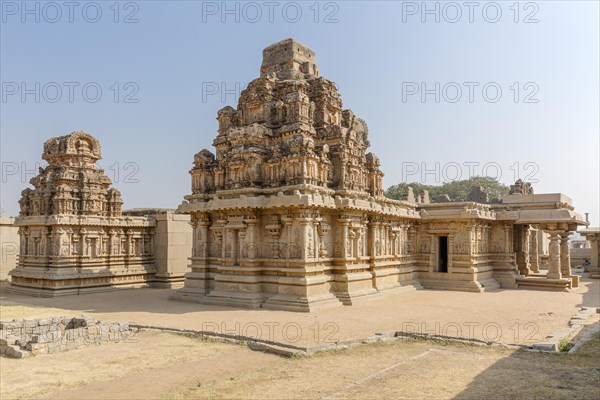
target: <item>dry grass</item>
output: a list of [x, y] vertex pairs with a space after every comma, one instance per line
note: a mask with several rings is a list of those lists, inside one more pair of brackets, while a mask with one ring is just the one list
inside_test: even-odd
[[[437, 398], [511, 398], [554, 399], [569, 398], [600, 399], [600, 333], [573, 354], [546, 354], [439, 341], [408, 340], [384, 342], [324, 353], [307, 358], [284, 359], [251, 351], [244, 347], [228, 344], [203, 341], [185, 336], [154, 332], [143, 332], [134, 338], [139, 342], [110, 344], [20, 360], [0, 358], [0, 399], [60, 398], [64, 399], [99, 398], [157, 398], [177, 400], [206, 398], [248, 398], [295, 399], [336, 397], [343, 398]], [[24, 305], [2, 299], [0, 303], [0, 319], [36, 318], [57, 315], [76, 316], [86, 309], [73, 310], [32, 305]], [[114, 320], [128, 320], [128, 314], [114, 312], [108, 315]]]
[[546, 354], [441, 342], [407, 341], [396, 341], [364, 346], [342, 351], [323, 353], [310, 358], [292, 359], [274, 367], [260, 368], [238, 376], [216, 377], [206, 383], [194, 384], [163, 397], [170, 400], [215, 398], [220, 399], [245, 398], [290, 398], [367, 398], [371, 399], [406, 398], [416, 399], [433, 398], [439, 399], [448, 398], [474, 399], [487, 398], [507, 398], [558, 399], [562, 398], [595, 399], [600, 398], [600, 334], [574, 354]]
[[39, 356], [23, 359], [0, 358], [0, 399], [21, 399], [56, 398], [54, 392], [85, 386], [93, 382], [105, 381], [109, 385], [112, 380], [160, 369], [194, 360], [213, 358], [244, 351], [251, 352], [238, 346], [219, 343], [201, 343], [196, 339], [171, 334], [155, 332], [139, 332], [132, 338], [133, 342], [121, 343], [112, 343], [59, 353]]

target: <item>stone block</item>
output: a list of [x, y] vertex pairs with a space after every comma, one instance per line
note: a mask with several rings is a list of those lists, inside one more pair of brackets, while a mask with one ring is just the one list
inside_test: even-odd
[[18, 346], [7, 346], [5, 353], [6, 356], [13, 358], [25, 358], [31, 356], [31, 353], [27, 351], [22, 349]]
[[6, 337], [0, 338], [0, 345], [15, 345], [18, 340], [18, 338], [17, 336], [9, 335], [4, 336]]
[[32, 336], [30, 340], [30, 343], [46, 343], [49, 341], [48, 338], [48, 333], [43, 333], [45, 334], [33, 335]]
[[555, 342], [539, 342], [541, 343], [537, 343], [533, 344], [532, 349], [535, 350], [543, 351], [556, 352], [558, 351], [558, 344]]
[[31, 351], [31, 354], [34, 355], [48, 354], [49, 351], [47, 346], [44, 346], [44, 347]]
[[15, 322], [0, 321], [0, 330], [13, 330], [21, 327], [21, 325]]
[[31, 342], [26, 344], [25, 349], [29, 351], [44, 349], [44, 348], [47, 349], [48, 347], [49, 346], [45, 343], [31, 343]]
[[32, 329], [37, 327], [38, 326], [38, 322], [36, 321], [25, 320], [23, 325], [25, 328], [29, 328]]

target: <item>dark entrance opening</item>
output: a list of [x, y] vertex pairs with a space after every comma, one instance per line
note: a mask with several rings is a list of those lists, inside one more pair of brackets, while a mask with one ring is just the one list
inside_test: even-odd
[[439, 254], [438, 267], [439, 265], [438, 271], [448, 273], [448, 236], [439, 236]]

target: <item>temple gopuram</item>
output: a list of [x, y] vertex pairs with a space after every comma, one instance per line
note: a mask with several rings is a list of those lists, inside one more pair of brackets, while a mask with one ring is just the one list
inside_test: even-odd
[[[523, 287], [565, 291], [578, 284], [578, 278], [570, 273], [568, 235], [586, 222], [574, 211], [570, 199], [562, 194], [534, 194], [530, 184], [518, 181], [511, 189], [511, 194], [492, 204], [480, 190], [475, 190], [466, 202], [431, 202], [426, 192], [415, 195], [410, 189], [402, 201], [384, 198], [379, 158], [367, 151], [370, 144], [367, 124], [343, 105], [335, 83], [320, 76], [314, 51], [291, 38], [265, 48], [259, 77], [251, 82], [241, 94], [237, 108], [228, 106], [217, 112], [218, 132], [213, 142], [215, 153], [205, 149], [195, 155], [191, 172], [192, 190], [177, 211], [191, 215], [193, 234], [191, 269], [185, 276], [185, 285], [172, 296], [176, 299], [240, 307], [309, 311], [315, 307], [330, 304], [352, 305], [357, 301], [389, 292], [425, 288], [481, 292], [485, 290]], [[547, 240], [548, 253], [545, 260], [539, 248]], [[547, 273], [540, 272], [540, 266], [547, 268]]]
[[42, 158], [48, 163], [30, 182], [35, 189], [23, 189], [20, 205], [20, 214], [14, 223], [19, 227], [20, 245], [17, 267], [11, 271], [11, 291], [47, 297], [96, 291], [116, 287], [136, 287], [147, 284], [153, 277], [156, 271], [154, 263], [153, 238], [155, 224], [152, 219], [122, 215], [122, 201], [120, 191], [110, 187], [111, 181], [95, 163], [101, 158], [101, 150], [99, 141], [85, 132], [74, 132], [68, 135], [49, 139], [44, 145]]

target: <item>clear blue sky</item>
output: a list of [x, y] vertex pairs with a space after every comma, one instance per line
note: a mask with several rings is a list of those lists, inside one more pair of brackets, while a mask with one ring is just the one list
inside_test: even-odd
[[[29, 2], [25, 11], [22, 2], [2, 1], [1, 48], [1, 135], [2, 181], [1, 206], [7, 215], [17, 215], [20, 191], [27, 186], [47, 138], [85, 129], [102, 142], [103, 158], [100, 163], [124, 195], [125, 207], [176, 207], [190, 191], [189, 171], [195, 152], [210, 147], [217, 131], [216, 112], [224, 106], [238, 103], [231, 93], [221, 99], [221, 89], [242, 86], [258, 76], [263, 48], [284, 38], [293, 37], [315, 50], [321, 74], [337, 83], [345, 105], [368, 122], [373, 152], [381, 158], [385, 187], [407, 180], [431, 183], [445, 178], [468, 177], [468, 173], [498, 175], [505, 184], [513, 183], [516, 175], [533, 178], [536, 192], [562, 192], [572, 197], [577, 211], [590, 213], [592, 225], [599, 225], [599, 9], [597, 1], [552, 2], [477, 2], [473, 10], [461, 3], [427, 2], [427, 8], [435, 13], [423, 13], [422, 2], [284, 2], [227, 3], [228, 14], [222, 2], [168, 1], [104, 2], [76, 2], [72, 9], [59, 3]], [[430, 90], [422, 102], [420, 90]], [[97, 87], [103, 94], [95, 101]], [[496, 88], [503, 90], [496, 101]]]

